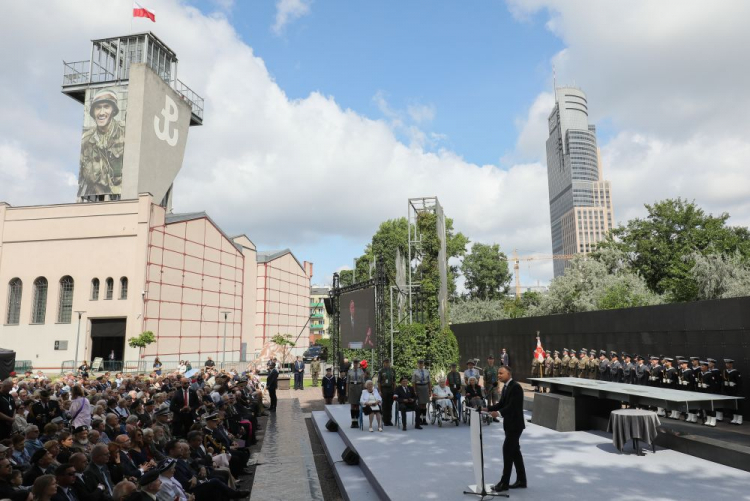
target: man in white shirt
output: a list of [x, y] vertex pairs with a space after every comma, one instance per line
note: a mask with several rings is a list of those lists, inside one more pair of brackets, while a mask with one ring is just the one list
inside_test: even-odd
[[480, 373], [478, 369], [475, 369], [475, 364], [474, 360], [467, 360], [467, 368], [464, 372], [464, 384], [468, 386], [469, 378], [474, 377], [478, 382], [480, 379]]

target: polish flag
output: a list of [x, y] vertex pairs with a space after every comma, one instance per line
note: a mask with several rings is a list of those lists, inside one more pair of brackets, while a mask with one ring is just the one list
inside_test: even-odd
[[153, 10], [143, 7], [139, 3], [134, 1], [133, 4], [133, 17], [141, 17], [150, 19], [153, 22], [155, 22], [155, 13]]
[[545, 361], [546, 357], [545, 353], [543, 348], [539, 337], [537, 337], [537, 344], [534, 356], [538, 361], [543, 362]]

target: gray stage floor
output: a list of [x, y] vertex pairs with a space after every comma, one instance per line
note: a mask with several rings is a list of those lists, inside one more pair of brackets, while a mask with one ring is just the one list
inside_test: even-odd
[[[561, 433], [528, 423], [521, 442], [530, 488], [510, 491], [512, 499], [538, 500], [543, 499], [599, 499], [618, 500], [647, 499], [651, 501], [680, 499], [684, 501], [710, 499], [750, 500], [750, 473], [665, 449], [657, 449], [656, 454], [647, 451], [645, 456], [637, 456], [628, 448], [624, 454], [615, 449], [608, 434], [596, 432], [577, 432]], [[353, 446], [361, 459], [360, 467], [371, 475], [390, 499], [397, 500], [423, 499], [461, 500], [478, 499], [461, 493], [473, 480], [468, 426], [427, 426], [422, 431], [410, 428], [405, 432], [390, 426], [381, 433], [349, 428], [349, 406], [326, 406], [326, 412], [340, 424], [344, 440]], [[502, 441], [504, 437], [501, 422], [484, 428], [486, 481], [493, 484], [499, 480], [502, 467]]]

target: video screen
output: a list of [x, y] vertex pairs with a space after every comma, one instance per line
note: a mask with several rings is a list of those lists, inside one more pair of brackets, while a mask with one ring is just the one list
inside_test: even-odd
[[375, 287], [346, 293], [340, 295], [340, 318], [341, 346], [351, 349], [373, 349], [376, 343], [375, 314], [376, 303], [375, 296]]

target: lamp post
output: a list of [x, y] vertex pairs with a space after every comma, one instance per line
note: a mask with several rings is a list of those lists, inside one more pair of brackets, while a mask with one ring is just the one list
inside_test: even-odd
[[221, 311], [220, 313], [224, 314], [224, 333], [223, 342], [222, 365], [222, 369], [225, 370], [226, 347], [226, 340], [227, 320], [228, 314], [233, 313], [230, 311]]
[[77, 334], [75, 352], [75, 358], [73, 371], [75, 372], [77, 367], [79, 344], [80, 334], [80, 330], [82, 314], [87, 313], [84, 311], [76, 311], [74, 312], [78, 314], [78, 321]]

